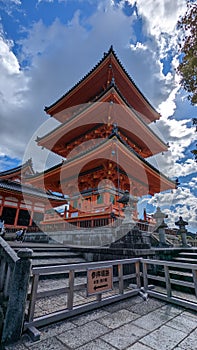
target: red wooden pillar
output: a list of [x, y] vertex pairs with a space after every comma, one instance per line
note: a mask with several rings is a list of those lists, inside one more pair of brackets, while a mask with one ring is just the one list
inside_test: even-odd
[[5, 199], [5, 197], [2, 197], [2, 203], [0, 209], [0, 216], [2, 216], [3, 210]]
[[19, 214], [21, 201], [19, 199], [18, 202], [16, 213], [14, 223], [15, 228], [17, 225]]
[[32, 203], [31, 211], [29, 223], [29, 226], [32, 226], [33, 221], [34, 207], [34, 203]]

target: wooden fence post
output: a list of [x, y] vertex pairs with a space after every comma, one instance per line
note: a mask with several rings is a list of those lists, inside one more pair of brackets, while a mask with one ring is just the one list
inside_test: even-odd
[[22, 333], [25, 311], [28, 289], [30, 274], [31, 266], [31, 262], [30, 258], [32, 257], [33, 251], [27, 248], [21, 248], [17, 254], [19, 258], [16, 262], [12, 273], [11, 278], [9, 285], [9, 296], [2, 334], [2, 344], [4, 345], [19, 340]]

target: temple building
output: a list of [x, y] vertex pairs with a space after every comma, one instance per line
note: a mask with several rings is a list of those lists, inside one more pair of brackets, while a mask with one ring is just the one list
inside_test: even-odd
[[26, 177], [34, 174], [31, 160], [29, 160], [22, 165], [0, 173], [0, 220], [4, 222], [5, 228], [9, 231], [15, 231], [20, 228], [27, 228], [32, 231], [36, 231], [39, 230], [39, 223], [43, 220], [46, 210], [52, 206], [56, 207], [66, 201], [63, 198], [55, 195], [48, 191], [43, 191], [27, 184], [23, 184], [23, 179]]
[[127, 189], [135, 200], [134, 219], [138, 221], [138, 216], [136, 203], [138, 198], [148, 194], [153, 195], [160, 192], [176, 188], [176, 184], [149, 163], [146, 158], [168, 150], [168, 146], [151, 129], [149, 124], [161, 118], [158, 113], [140, 91], [126, 71], [114, 51], [112, 46], [96, 66], [63, 96], [50, 106], [45, 108], [47, 114], [59, 121], [59, 126], [45, 135], [36, 139], [38, 145], [51, 151], [62, 157], [62, 162], [40, 173], [33, 174], [26, 180], [33, 186], [47, 191], [58, 192], [69, 196], [69, 210], [61, 218], [51, 212], [46, 214], [42, 223], [42, 227], [48, 230], [65, 228], [64, 223], [68, 222], [78, 227], [97, 227], [107, 225], [117, 219], [124, 217], [123, 204], [119, 202], [119, 199]]

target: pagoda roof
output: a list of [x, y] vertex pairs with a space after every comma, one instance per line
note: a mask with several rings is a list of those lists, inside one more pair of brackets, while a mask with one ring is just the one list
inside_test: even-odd
[[65, 94], [48, 107], [44, 107], [46, 112], [57, 119], [61, 122], [65, 122], [65, 113], [64, 117], [59, 113], [63, 110], [71, 108], [76, 109], [78, 105], [92, 101], [104, 91], [105, 91], [111, 83], [116, 84], [116, 85], [130, 106], [131, 106], [147, 118], [148, 123], [156, 120], [160, 118], [159, 114], [138, 88], [121, 63], [114, 51], [112, 45], [108, 52], [104, 54], [103, 58], [99, 61], [91, 71], [87, 74]]
[[[109, 114], [110, 116], [110, 123], [111, 125], [115, 123], [119, 126], [119, 130], [128, 138], [132, 141], [134, 147], [138, 148], [143, 156], [146, 157], [162, 152], [167, 151], [168, 147], [147, 125], [139, 113], [132, 108], [128, 107], [121, 95], [115, 86], [110, 86], [107, 91], [100, 96], [100, 99], [93, 103], [85, 105], [69, 119], [52, 131], [42, 137], [37, 138], [38, 145], [46, 148], [65, 157], [68, 155], [61, 152], [66, 153], [66, 148], [64, 147], [74, 140], [76, 141], [82, 134], [86, 134], [87, 132], [97, 128], [102, 124], [109, 124]], [[113, 107], [111, 104], [112, 100], [114, 100]]]
[[4, 171], [0, 172], [0, 179], [11, 179], [15, 178], [21, 179], [21, 176], [28, 174], [34, 174], [34, 171], [32, 165], [32, 160], [30, 159], [25, 162], [25, 163], [21, 165]]
[[92, 164], [96, 167], [103, 164], [108, 160], [115, 161], [114, 154], [118, 155], [118, 159], [121, 159], [120, 165], [131, 180], [133, 179], [143, 185], [144, 189], [144, 194], [154, 194], [154, 193], [176, 188], [175, 182], [171, 180], [164, 175], [157, 169], [149, 163], [129, 146], [127, 144], [118, 134], [112, 134], [110, 138], [100, 141], [94, 146], [79, 154], [72, 158], [44, 171], [44, 173], [39, 173], [34, 175], [29, 178], [29, 183], [39, 186], [40, 180], [43, 184], [43, 176], [46, 189], [49, 188], [51, 184], [55, 183], [61, 185], [65, 182], [73, 179], [77, 180], [82, 168], [87, 171], [91, 170]]

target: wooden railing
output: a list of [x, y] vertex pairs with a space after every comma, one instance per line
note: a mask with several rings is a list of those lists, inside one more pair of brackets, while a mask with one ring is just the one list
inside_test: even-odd
[[[132, 259], [127, 259], [90, 263], [48, 267], [36, 267], [32, 269], [33, 278], [32, 283], [31, 292], [29, 296], [29, 307], [24, 329], [39, 327], [88, 311], [92, 310], [119, 300], [133, 296], [139, 293], [152, 296], [197, 311], [197, 304], [196, 300], [197, 294], [197, 265], [188, 264], [165, 261], [137, 258]], [[88, 294], [88, 271], [104, 269], [112, 266], [114, 275], [113, 278], [113, 287], [111, 291], [97, 293], [93, 296]], [[65, 285], [52, 289], [50, 284], [47, 290], [39, 290], [40, 277], [47, 276], [53, 274], [57, 278], [58, 274], [67, 274], [67, 278], [65, 278]], [[52, 297], [58, 305], [56, 297], [61, 295], [65, 297], [60, 299], [65, 300], [64, 304], [59, 305], [60, 310], [52, 310], [49, 312], [45, 309], [43, 316], [38, 314], [37, 303], [39, 308], [40, 299], [47, 300], [47, 305]], [[170, 275], [169, 269], [174, 267], [185, 269], [191, 269], [193, 278], [192, 282], [178, 280], [174, 280]], [[174, 284], [181, 286], [187, 286], [194, 289], [193, 300], [185, 300], [185, 297], [178, 297], [173, 295], [172, 285]], [[77, 274], [82, 271], [84, 275], [84, 281], [77, 284]], [[162, 291], [156, 288], [160, 282], [164, 282], [166, 287]], [[158, 267], [164, 269], [164, 276], [159, 276], [157, 272]]]
[[[0, 307], [3, 311], [4, 315], [3, 326], [0, 330], [2, 344], [8, 344], [19, 339], [23, 330], [28, 330], [36, 334], [36, 328], [74, 316], [100, 307], [135, 295], [144, 293], [144, 297], [149, 295], [153, 297], [197, 311], [197, 264], [192, 264], [158, 260], [137, 258], [88, 263], [43, 267], [35, 267], [31, 269], [31, 264], [30, 259], [32, 255], [32, 251], [28, 249], [20, 249], [17, 254], [13, 251], [7, 243], [0, 237]], [[174, 293], [174, 286], [185, 287], [193, 289], [192, 300], [186, 300], [185, 294], [183, 297]], [[191, 281], [178, 279], [175, 279], [171, 273], [171, 269], [181, 269], [184, 271], [190, 270], [190, 277]], [[58, 286], [57, 279], [52, 289], [52, 274], [55, 279], [63, 276], [61, 285]], [[51, 279], [46, 288], [41, 289], [44, 280], [47, 281], [47, 277]], [[31, 288], [28, 295], [30, 271], [32, 275]], [[45, 308], [43, 313], [44, 301], [49, 309]], [[89, 276], [96, 276], [96, 279], [91, 280]], [[111, 272], [111, 286], [108, 279]], [[25, 316], [25, 310], [28, 305], [28, 310]], [[57, 302], [58, 296], [60, 297], [60, 303]], [[160, 274], [163, 270], [164, 275]]]
[[[167, 261], [147, 259], [140, 259], [143, 267], [143, 283], [144, 289], [150, 296], [158, 298], [193, 310], [197, 311], [197, 264], [180, 263], [171, 261]], [[189, 275], [192, 281], [189, 281], [180, 279], [176, 279], [173, 277], [174, 273], [172, 274], [170, 270], [177, 268], [183, 270], [183, 275], [185, 271], [190, 271]], [[185, 287], [193, 290], [194, 294], [192, 300], [186, 300], [186, 294], [178, 293], [181, 295], [177, 296], [176, 286], [179, 286], [179, 292]], [[152, 290], [149, 285], [161, 285], [161, 282], [165, 287]], [[164, 276], [160, 275], [162, 270], [164, 272]], [[191, 295], [190, 292], [187, 297]]]
[[30, 273], [30, 269], [31, 263], [30, 259], [32, 255], [32, 250], [28, 249], [20, 249], [17, 254], [14, 252], [4, 239], [0, 237], [0, 302], [1, 314], [3, 318], [3, 322], [1, 322], [1, 326], [0, 333], [1, 335], [0, 344], [4, 345], [19, 339], [22, 332], [23, 326], [27, 295]]
[[[32, 282], [31, 293], [29, 297], [30, 302], [29, 303], [28, 316], [25, 325], [25, 329], [34, 327], [38, 327], [70, 317], [86, 311], [89, 311], [94, 309], [131, 296], [136, 295], [139, 291], [141, 286], [140, 275], [140, 259], [135, 258], [133, 259], [128, 259], [108, 261], [92, 263], [78, 264], [48, 267], [36, 267], [31, 270], [33, 275]], [[45, 309], [44, 315], [37, 317], [35, 313], [36, 308], [36, 304], [40, 299], [52, 297], [56, 296], [62, 294], [68, 299], [64, 304], [60, 306], [60, 309], [48, 314]], [[112, 268], [113, 274], [112, 290], [106, 290], [99, 292], [95, 292], [95, 295], [89, 295], [88, 290], [89, 278], [88, 270], [97, 271], [99, 276], [105, 276], [95, 280], [95, 290], [102, 290], [103, 282], [105, 286], [108, 284], [108, 279], [105, 280], [107, 274], [106, 272], [102, 273], [101, 271], [107, 271]], [[65, 279], [65, 286], [53, 289], [51, 287], [47, 290], [39, 291], [39, 282], [41, 276], [48, 276], [52, 274], [57, 278], [62, 273], [67, 274], [67, 279]], [[79, 271], [85, 275], [83, 283], [76, 283], [76, 275]], [[84, 293], [84, 297], [79, 297], [80, 303], [74, 296], [76, 292]], [[133, 289], [129, 288], [129, 283], [135, 283], [136, 287]]]

